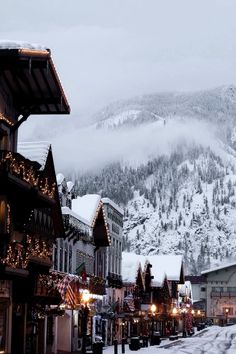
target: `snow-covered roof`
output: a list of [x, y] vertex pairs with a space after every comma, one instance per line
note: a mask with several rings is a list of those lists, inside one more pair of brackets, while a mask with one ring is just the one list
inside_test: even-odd
[[74, 183], [72, 181], [68, 181], [67, 184], [68, 191], [71, 192], [72, 188], [74, 187]]
[[132, 253], [126, 252], [122, 252], [122, 278], [123, 282], [132, 283], [136, 281], [137, 272], [139, 267], [140, 264], [143, 270], [147, 257], [148, 256], [139, 255]]
[[201, 274], [205, 274], [213, 272], [219, 270], [226, 268], [233, 267], [231, 266], [236, 266], [236, 262], [231, 262], [233, 263], [226, 263], [220, 266], [216, 267], [206, 270], [202, 271]]
[[183, 257], [180, 255], [154, 255], [150, 256], [146, 256], [152, 266], [152, 274], [155, 276], [154, 272], [156, 268], [159, 272], [166, 273], [168, 281], [169, 280], [176, 281], [180, 280], [182, 264], [183, 264]]
[[58, 173], [56, 177], [57, 181], [57, 185], [60, 186], [65, 178], [63, 174], [62, 173]]
[[69, 208], [70, 207], [65, 206], [61, 208], [62, 210], [62, 214], [65, 215], [70, 215], [77, 219], [83, 223], [89, 226], [87, 220], [82, 218], [82, 217]]
[[49, 49], [45, 46], [39, 44], [26, 42], [24, 41], [20, 41], [4, 40], [0, 40], [0, 49], [22, 49], [39, 50], [45, 50], [49, 51]]
[[95, 218], [96, 217], [96, 213], [99, 207], [101, 199], [101, 196], [96, 194], [88, 194], [81, 197], [77, 197], [76, 199], [72, 199], [72, 210], [82, 218], [84, 219], [89, 226], [92, 226]]
[[109, 204], [115, 209], [122, 215], [124, 215], [124, 210], [120, 207], [114, 202], [110, 199], [108, 198], [102, 198], [102, 202], [105, 204]]
[[168, 280], [176, 281], [180, 280], [182, 264], [183, 262], [182, 256], [178, 255], [157, 255], [149, 256], [137, 255], [133, 253], [123, 252], [122, 255], [122, 278], [124, 282], [135, 282], [138, 268], [140, 263], [143, 270], [147, 260], [152, 265], [151, 272], [152, 276], [154, 276], [152, 283], [153, 286], [161, 286], [166, 276]]
[[44, 170], [46, 162], [48, 155], [48, 154], [50, 147], [50, 143], [41, 141], [43, 142], [18, 142], [18, 149], [17, 151], [26, 158], [32, 161], [34, 161], [38, 162], [41, 166], [40, 170]]

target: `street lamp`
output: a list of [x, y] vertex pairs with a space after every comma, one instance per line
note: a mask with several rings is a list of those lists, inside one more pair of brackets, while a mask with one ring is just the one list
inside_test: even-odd
[[82, 354], [86, 354], [86, 348], [87, 330], [87, 323], [89, 311], [88, 303], [89, 303], [91, 296], [90, 292], [88, 290], [84, 290], [81, 297], [82, 307], [81, 305], [82, 315], [82, 337], [82, 345], [81, 352]]
[[173, 333], [171, 334], [175, 335], [176, 333], [176, 317], [178, 313], [178, 312], [177, 308], [174, 307], [172, 311], [173, 321], [172, 325], [173, 331]]
[[181, 312], [182, 312], [183, 329], [183, 337], [186, 337], [187, 333], [186, 332], [186, 319], [187, 309], [185, 308], [183, 308]]
[[154, 345], [154, 321], [156, 310], [157, 308], [155, 304], [152, 304], [151, 307], [152, 318], [152, 322], [151, 337], [151, 341], [150, 345]]
[[225, 320], [227, 326], [228, 320], [229, 309], [227, 307], [225, 310]]

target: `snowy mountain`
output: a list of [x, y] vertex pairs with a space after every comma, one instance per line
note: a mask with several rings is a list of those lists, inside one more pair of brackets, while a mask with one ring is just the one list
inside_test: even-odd
[[[195, 274], [205, 268], [225, 261], [234, 256], [236, 249], [236, 125], [236, 88], [232, 86], [194, 93], [169, 94], [167, 93], [147, 96], [111, 105], [98, 115], [98, 121], [92, 129], [118, 131], [121, 135], [132, 131], [132, 142], [136, 135], [135, 144], [125, 150], [123, 157], [119, 161], [115, 155], [113, 162], [106, 165], [98, 173], [78, 175], [77, 191], [81, 194], [98, 192], [125, 206], [124, 235], [124, 248], [139, 254], [165, 254], [169, 253], [184, 254], [189, 273]], [[139, 153], [139, 144], [143, 149], [143, 158], [137, 163], [132, 164], [132, 156]], [[135, 148], [131, 155], [132, 146]]]

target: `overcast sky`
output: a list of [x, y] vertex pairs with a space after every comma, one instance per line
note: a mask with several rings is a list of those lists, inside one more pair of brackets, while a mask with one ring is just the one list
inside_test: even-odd
[[[192, 90], [213, 87], [225, 84], [236, 84], [236, 0], [230, 0], [82, 0], [9, 0], [1, 2], [1, 16], [0, 27], [2, 39], [23, 40], [43, 44], [51, 48], [54, 61], [72, 109], [71, 118], [56, 117], [63, 127], [67, 120], [69, 126], [74, 126], [79, 123], [89, 121], [94, 114], [104, 106], [113, 101], [142, 94], [171, 90]], [[28, 137], [32, 129], [40, 123], [34, 117], [22, 127], [22, 135]]]

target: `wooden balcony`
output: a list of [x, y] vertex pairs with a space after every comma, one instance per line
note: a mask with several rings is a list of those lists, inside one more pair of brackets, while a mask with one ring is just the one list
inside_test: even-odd
[[122, 288], [123, 282], [122, 284], [122, 279], [120, 275], [114, 273], [110, 273], [109, 271], [107, 278], [108, 282], [108, 287], [118, 288]]
[[105, 295], [106, 293], [105, 280], [103, 278], [95, 276], [91, 276], [89, 279], [89, 291], [93, 294], [101, 295]]
[[40, 165], [36, 162], [31, 161], [25, 158], [18, 153], [14, 153], [9, 151], [0, 150], [0, 192], [4, 194], [9, 193], [13, 193], [16, 199], [18, 193], [23, 194], [24, 198], [28, 198], [38, 200], [39, 203], [41, 201], [42, 207], [46, 203], [53, 204], [55, 196], [56, 188], [55, 182], [52, 182], [49, 177], [45, 175], [43, 171], [40, 171]]

